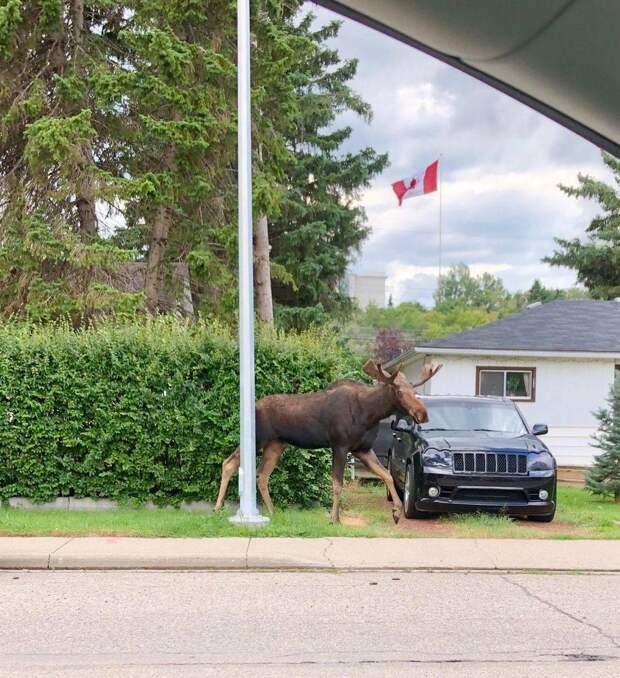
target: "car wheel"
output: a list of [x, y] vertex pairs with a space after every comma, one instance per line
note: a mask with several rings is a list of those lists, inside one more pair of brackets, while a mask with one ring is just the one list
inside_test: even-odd
[[548, 523], [553, 522], [555, 515], [555, 509], [552, 514], [544, 515], [531, 515], [527, 518], [533, 522]]
[[415, 507], [415, 481], [414, 472], [411, 464], [408, 464], [406, 470], [403, 503], [403, 508], [405, 516], [410, 519], [423, 518], [429, 517], [430, 514], [426, 512], [420, 511]]

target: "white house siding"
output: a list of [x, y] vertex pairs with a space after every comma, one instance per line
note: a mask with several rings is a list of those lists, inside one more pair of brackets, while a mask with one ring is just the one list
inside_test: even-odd
[[[588, 466], [598, 451], [591, 446], [591, 436], [597, 425], [593, 412], [604, 404], [614, 378], [615, 362], [609, 359], [581, 359], [518, 357], [461, 356], [444, 354], [435, 356], [429, 355], [423, 357], [427, 363], [432, 359], [442, 362], [445, 366], [427, 385], [426, 393], [441, 395], [474, 395], [476, 387], [476, 366], [536, 367], [536, 402], [517, 402], [529, 423], [546, 423], [549, 427], [549, 434], [543, 438], [561, 465]], [[405, 374], [412, 379], [419, 374], [422, 364], [421, 357], [404, 367]]]

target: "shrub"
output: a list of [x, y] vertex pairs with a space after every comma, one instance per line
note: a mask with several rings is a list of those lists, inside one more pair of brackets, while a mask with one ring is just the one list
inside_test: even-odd
[[620, 379], [616, 379], [615, 383], [611, 388], [608, 400], [609, 408], [599, 408], [595, 415], [599, 421], [599, 428], [594, 436], [595, 446], [601, 450], [601, 454], [595, 457], [593, 465], [586, 474], [586, 488], [595, 494], [613, 496], [615, 502], [620, 504]]
[[[88, 496], [176, 504], [184, 500], [214, 500], [219, 483], [222, 460], [238, 445], [238, 356], [236, 338], [220, 326], [198, 324], [190, 327], [168, 320], [157, 320], [138, 326], [121, 327], [109, 325], [77, 332], [62, 326], [20, 327], [10, 324], [0, 328], [0, 500], [19, 494], [42, 502], [56, 496]], [[270, 333], [256, 337], [256, 398], [275, 392], [307, 392], [322, 388], [336, 378], [355, 374], [353, 359], [330, 334], [315, 332], [293, 335]], [[304, 505], [325, 500], [330, 488], [330, 452], [287, 450], [272, 478], [271, 489], [275, 503]], [[231, 483], [229, 497], [236, 497], [237, 483]]]

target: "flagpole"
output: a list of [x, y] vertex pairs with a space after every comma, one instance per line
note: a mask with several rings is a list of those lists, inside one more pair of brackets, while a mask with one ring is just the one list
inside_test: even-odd
[[439, 213], [438, 236], [439, 245], [438, 264], [438, 285], [442, 275], [442, 185], [441, 176], [442, 154], [439, 154], [438, 173], [438, 182], [439, 204]]

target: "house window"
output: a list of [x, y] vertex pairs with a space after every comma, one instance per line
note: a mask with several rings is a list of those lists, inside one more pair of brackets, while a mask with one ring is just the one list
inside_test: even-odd
[[476, 395], [508, 397], [514, 400], [535, 401], [536, 375], [536, 368], [509, 367], [478, 367], [476, 377]]

